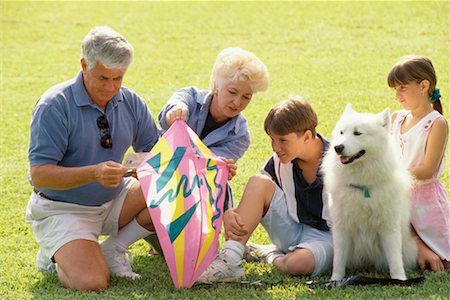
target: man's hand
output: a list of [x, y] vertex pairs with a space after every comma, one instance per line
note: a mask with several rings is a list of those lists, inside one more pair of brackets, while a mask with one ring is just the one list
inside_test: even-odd
[[107, 188], [113, 188], [117, 187], [120, 183], [124, 174], [129, 170], [122, 167], [122, 165], [116, 162], [112, 161], [108, 161], [106, 162], [98, 163], [95, 171], [95, 175], [96, 181], [100, 183], [103, 186]]
[[183, 103], [179, 103], [175, 105], [167, 112], [166, 117], [166, 123], [169, 128], [175, 121], [176, 120], [186, 120], [188, 115], [188, 107]]
[[235, 209], [230, 209], [225, 212], [223, 220], [224, 222], [225, 236], [225, 240], [229, 239], [239, 241], [242, 237], [247, 235], [248, 231], [244, 229], [244, 224], [239, 214], [237, 213], [236, 213]]

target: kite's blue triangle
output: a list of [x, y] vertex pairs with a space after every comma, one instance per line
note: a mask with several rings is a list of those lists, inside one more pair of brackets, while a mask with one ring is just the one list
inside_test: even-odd
[[161, 153], [158, 153], [158, 154], [154, 156], [146, 162], [157, 172], [159, 172], [161, 156]]
[[191, 218], [200, 202], [200, 200], [199, 200], [190, 208], [186, 211], [179, 217], [171, 223], [167, 225], [166, 226], [167, 231], [170, 238], [171, 243], [173, 243], [180, 234], [187, 224]]

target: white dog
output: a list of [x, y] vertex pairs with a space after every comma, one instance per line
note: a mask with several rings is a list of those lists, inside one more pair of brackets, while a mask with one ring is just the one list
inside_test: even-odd
[[408, 171], [400, 164], [399, 153], [390, 134], [390, 113], [388, 108], [378, 114], [358, 113], [354, 111], [349, 103], [333, 132], [333, 140], [327, 153], [322, 167], [324, 172], [324, 185], [329, 194], [329, 206], [333, 232], [334, 254], [332, 280], [339, 280], [345, 277], [345, 268], [367, 268], [372, 266], [379, 270], [389, 270], [392, 279], [406, 280], [405, 268], [413, 268], [416, 264], [417, 248], [410, 232], [410, 209], [408, 195], [411, 184], [411, 177]]

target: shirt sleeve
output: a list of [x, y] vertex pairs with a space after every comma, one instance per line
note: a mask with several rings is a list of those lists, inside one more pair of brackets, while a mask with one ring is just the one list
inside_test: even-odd
[[31, 165], [51, 164], [56, 165], [63, 157], [68, 145], [68, 123], [67, 119], [62, 112], [47, 103], [38, 103], [33, 110], [30, 129], [30, 141], [28, 155], [29, 160]]
[[275, 162], [273, 157], [274, 156], [270, 157], [264, 166], [261, 172], [265, 175], [270, 177], [271, 179], [276, 181], [277, 185], [279, 185], [278, 182], [275, 170]]

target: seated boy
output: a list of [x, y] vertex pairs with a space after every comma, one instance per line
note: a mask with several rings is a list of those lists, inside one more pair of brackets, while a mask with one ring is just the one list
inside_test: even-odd
[[[324, 198], [322, 177], [320, 167], [323, 156], [330, 143], [315, 131], [318, 122], [316, 114], [310, 105], [304, 100], [298, 97], [293, 97], [276, 105], [269, 111], [264, 124], [265, 131], [270, 137], [274, 153], [265, 166], [262, 174], [253, 176], [249, 179], [238, 207], [227, 211], [224, 216], [225, 236], [227, 241], [218, 256], [200, 278], [199, 282], [217, 281], [238, 279], [244, 275], [242, 261], [243, 257], [248, 261], [261, 261], [277, 268], [283, 273], [291, 275], [317, 275], [327, 272], [331, 269], [333, 252], [331, 233], [322, 213], [326, 202]], [[264, 246], [246, 243], [259, 223], [266, 229], [273, 244]]]

